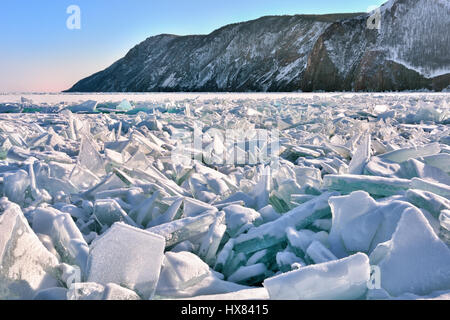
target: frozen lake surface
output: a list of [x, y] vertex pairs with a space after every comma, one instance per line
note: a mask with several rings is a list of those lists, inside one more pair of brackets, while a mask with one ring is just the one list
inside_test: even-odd
[[205, 299], [230, 300], [273, 299], [450, 299], [450, 93], [236, 93], [66, 94], [0, 94], [0, 299]]

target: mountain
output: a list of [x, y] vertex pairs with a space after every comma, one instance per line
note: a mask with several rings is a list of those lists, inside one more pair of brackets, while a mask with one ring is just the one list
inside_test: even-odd
[[380, 28], [369, 28], [374, 13], [322, 15], [270, 16], [255, 20], [226, 26], [207, 35], [179, 36], [165, 34], [149, 38], [129, 51], [127, 55], [106, 69], [78, 82], [67, 92], [93, 92], [224, 91], [236, 92], [253, 91], [358, 91], [393, 91], [427, 89], [440, 91], [450, 86], [450, 4], [449, 0], [390, 0], [379, 9]]

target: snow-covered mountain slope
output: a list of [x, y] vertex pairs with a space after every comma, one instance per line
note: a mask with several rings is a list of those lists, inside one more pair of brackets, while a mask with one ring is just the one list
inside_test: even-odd
[[74, 92], [127, 91], [134, 92], [157, 91], [249, 91], [376, 90], [402, 90], [427, 89], [442, 90], [450, 85], [450, 35], [450, 7], [447, 0], [391, 0], [381, 7], [381, 29], [368, 29], [367, 22], [370, 14], [346, 14], [318, 16], [270, 16], [247, 22], [226, 26], [208, 35], [185, 36], [163, 35], [149, 38], [134, 48], [123, 58], [107, 69], [82, 80], [69, 90]]

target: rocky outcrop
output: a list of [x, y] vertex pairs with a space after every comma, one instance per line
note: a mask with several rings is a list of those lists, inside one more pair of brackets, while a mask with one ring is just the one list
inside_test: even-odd
[[257, 91], [314, 91], [318, 90], [333, 91], [393, 91], [426, 89], [441, 91], [450, 85], [450, 34], [450, 6], [448, 0], [391, 0], [380, 8], [381, 20], [380, 29], [369, 29], [366, 24], [371, 14], [359, 14], [271, 16], [223, 27], [208, 35], [185, 36], [161, 35], [149, 38], [135, 47], [123, 58], [105, 70], [80, 81], [67, 91], [76, 92], [93, 92], [228, 91], [234, 92]]

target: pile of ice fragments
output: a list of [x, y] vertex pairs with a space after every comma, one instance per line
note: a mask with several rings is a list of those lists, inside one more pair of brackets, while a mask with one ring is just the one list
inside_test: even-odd
[[[213, 98], [133, 103], [99, 103], [90, 100], [81, 104], [36, 105], [24, 98], [21, 103], [0, 105], [0, 125], [0, 299], [240, 299], [450, 299], [450, 124], [449, 95], [336, 95], [276, 98]], [[248, 163], [223, 163], [207, 161], [227, 148], [220, 134], [230, 129], [245, 135], [244, 152]], [[173, 153], [180, 144], [180, 137], [196, 130], [201, 134], [200, 156], [187, 163], [174, 161]], [[279, 133], [277, 155], [266, 161], [251, 161], [251, 150], [245, 147], [254, 139], [258, 150], [268, 150], [272, 141], [258, 141], [261, 129]]]

